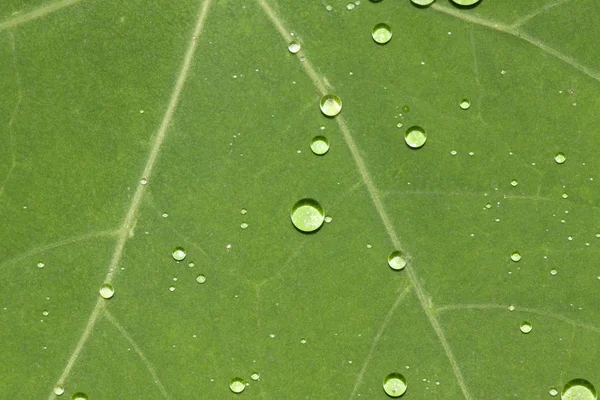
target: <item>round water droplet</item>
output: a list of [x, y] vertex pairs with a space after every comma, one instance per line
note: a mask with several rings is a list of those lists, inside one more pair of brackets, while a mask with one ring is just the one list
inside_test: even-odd
[[193, 262], [189, 262], [188, 265], [191, 269], [192, 268], [195, 266], [195, 263]]
[[561, 400], [597, 400], [597, 395], [596, 390], [592, 383], [585, 379], [578, 378], [570, 381], [564, 386], [561, 395]]
[[71, 400], [88, 400], [88, 395], [82, 392], [78, 392], [72, 395]]
[[291, 41], [288, 46], [288, 49], [290, 53], [294, 54], [298, 53], [301, 49], [301, 46], [299, 42], [295, 41]]
[[181, 261], [185, 259], [186, 255], [186, 254], [185, 250], [181, 247], [177, 247], [173, 249], [172, 254], [173, 259], [177, 261]]
[[549, 390], [549, 395], [554, 397], [555, 396], [558, 394], [558, 390], [554, 387]]
[[402, 108], [402, 109], [404, 113], [408, 113], [410, 111], [410, 107], [408, 105], [404, 105]]
[[510, 181], [510, 183], [512, 187], [516, 187], [518, 185], [518, 181], [514, 179]]
[[49, 314], [50, 313], [46, 310], [45, 309], [42, 313], [43, 316], [48, 316]]
[[330, 216], [325, 216], [324, 221], [326, 223], [331, 223], [333, 218]]
[[386, 376], [383, 383], [383, 388], [385, 392], [388, 396], [396, 398], [401, 396], [405, 393], [407, 389], [407, 385], [406, 380], [403, 375], [395, 372]]
[[400, 251], [394, 251], [389, 254], [388, 259], [388, 263], [391, 268], [395, 270], [400, 270], [404, 268], [406, 266], [407, 262], [402, 252]]
[[167, 218], [168, 216], [168, 212], [167, 214], [166, 212], [162, 214], [162, 216], [163, 218]]
[[304, 339], [301, 339], [300, 343], [302, 344], [306, 344], [307, 343], [306, 339], [302, 338]]
[[423, 128], [416, 126], [412, 126], [406, 131], [405, 136], [405, 141], [408, 146], [412, 148], [418, 148], [422, 147], [425, 143], [427, 139], [427, 135]]
[[313, 138], [311, 142], [310, 147], [313, 153], [317, 155], [323, 155], [328, 152], [329, 148], [329, 142], [327, 138], [323, 136], [317, 136]]
[[566, 157], [563, 152], [558, 152], [554, 157], [555, 162], [558, 164], [562, 164], [566, 161]]
[[557, 275], [557, 271], [556, 269], [552, 269], [550, 272], [551, 275], [553, 276]]
[[351, 2], [347, 4], [346, 7], [347, 10], [351, 11], [355, 8], [355, 4]]
[[325, 115], [329, 117], [333, 117], [339, 114], [342, 108], [342, 103], [341, 99], [337, 96], [333, 94], [328, 94], [323, 96], [320, 102], [320, 106], [321, 112]]
[[515, 310], [515, 306], [511, 305], [509, 305], [508, 309], [509, 311], [513, 311]]
[[400, 128], [404, 125], [400, 122], [395, 125], [399, 128]]
[[65, 390], [63, 386], [62, 385], [58, 385], [54, 387], [53, 391], [55, 395], [60, 396], [63, 394], [64, 394]]
[[243, 229], [247, 229], [249, 225], [247, 223], [243, 223], [239, 226]]
[[45, 266], [45, 264], [41, 262], [38, 262], [37, 265], [38, 268], [44, 268]]
[[450, 153], [453, 157], [454, 156], [457, 154], [457, 151], [455, 150], [451, 150]]
[[107, 283], [105, 284], [103, 284], [100, 289], [99, 292], [102, 298], [107, 299], [109, 299], [113, 297], [114, 295], [114, 290], [113, 286]]
[[462, 6], [471, 6], [476, 4], [481, 0], [451, 0], [456, 4]]
[[413, 4], [417, 5], [418, 6], [427, 6], [433, 3], [436, 0], [411, 0]]
[[173, 292], [177, 289], [173, 286], [171, 286], [170, 288], [169, 286], [169, 291]]
[[520, 324], [520, 331], [525, 334], [527, 334], [531, 332], [532, 330], [532, 326], [530, 322], [525, 321]]
[[245, 382], [242, 378], [238, 377], [237, 377], [233, 379], [232, 380], [229, 386], [232, 392], [233, 392], [237, 394], [243, 392], [245, 388], [246, 387]]
[[247, 214], [247, 210], [245, 209], [241, 209], [240, 213], [243, 215]]
[[313, 232], [320, 228], [324, 221], [324, 211], [321, 205], [316, 200], [308, 198], [304, 198], [295, 203], [290, 212], [290, 216], [293, 224], [297, 229], [303, 232]]
[[517, 262], [521, 260], [521, 256], [519, 252], [517, 251], [515, 251], [511, 253], [510, 258], [512, 261]]
[[252, 372], [251, 378], [252, 380], [257, 381], [260, 379], [260, 376], [258, 372], [254, 372], [253, 374]]
[[206, 278], [203, 274], [199, 274], [196, 278], [196, 281], [201, 284], [205, 283], [206, 279]]
[[470, 105], [470, 103], [469, 99], [468, 99], [464, 98], [466, 99], [462, 99], [459, 104], [461, 109], [465, 110], [469, 109]]
[[384, 44], [390, 41], [392, 37], [392, 31], [390, 26], [384, 23], [379, 23], [373, 27], [372, 32], [372, 37], [374, 41], [380, 44]]

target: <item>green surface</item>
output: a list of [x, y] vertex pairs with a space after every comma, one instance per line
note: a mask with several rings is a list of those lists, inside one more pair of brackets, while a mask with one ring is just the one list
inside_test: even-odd
[[[0, 393], [11, 399], [53, 399], [55, 385], [63, 385], [65, 399], [81, 391], [91, 400], [108, 399], [387, 399], [381, 383], [391, 374], [402, 374], [408, 388], [402, 399], [545, 399], [571, 381], [600, 385], [597, 354], [600, 335], [599, 198], [600, 50], [597, 0], [485, 0], [470, 8], [442, 0], [421, 8], [406, 0], [363, 1], [351, 8], [347, 1], [189, 0], [172, 2], [93, 0], [51, 2], [11, 0], [0, 5], [0, 272], [3, 284], [0, 294]], [[317, 199], [331, 220], [311, 235], [299, 232], [290, 221], [290, 208], [303, 197]], [[340, 97], [344, 109], [334, 118], [322, 114], [319, 101], [328, 92]], [[427, 131], [427, 144], [416, 150], [406, 145], [403, 135], [413, 125]], [[381, 22], [390, 25], [394, 38], [382, 46], [372, 40], [372, 28]], [[326, 136], [331, 149], [320, 158], [311, 152], [311, 138]], [[399, 250], [407, 265], [399, 271], [389, 267], [388, 255]], [[229, 385], [237, 376], [249, 384], [239, 395]], [[114, 296], [104, 300], [98, 292], [104, 283], [114, 288]], [[185, 250], [185, 259], [177, 262], [172, 255], [177, 246]], [[287, 49], [293, 39], [302, 45], [297, 55]], [[534, 328], [526, 335], [519, 328], [525, 320]]]

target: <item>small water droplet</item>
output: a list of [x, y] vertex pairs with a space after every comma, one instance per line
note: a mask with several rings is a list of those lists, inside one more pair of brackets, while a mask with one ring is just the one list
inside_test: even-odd
[[99, 292], [101, 296], [101, 297], [105, 299], [109, 299], [113, 297], [114, 295], [114, 290], [113, 286], [107, 283], [106, 283], [101, 286]]
[[404, 105], [403, 107], [402, 105], [402, 110], [404, 113], [408, 113], [410, 111], [410, 107], [408, 105]]
[[41, 262], [38, 262], [37, 265], [38, 268], [44, 268], [45, 266], [45, 264]]
[[49, 314], [50, 313], [46, 310], [45, 309], [42, 313], [43, 316], [48, 316]]
[[140, 181], [140, 182], [142, 185], [146, 185], [148, 181], [146, 180], [148, 179], [142, 178]]
[[557, 275], [557, 271], [556, 269], [552, 269], [550, 272], [551, 275], [553, 276]]
[[436, 0], [411, 0], [413, 4], [417, 5], [418, 6], [427, 6], [433, 3]]
[[301, 46], [299, 42], [295, 41], [291, 41], [288, 46], [288, 49], [290, 53], [294, 54], [298, 53], [301, 49]]
[[88, 400], [88, 395], [82, 392], [78, 392], [72, 395], [71, 400]]
[[578, 378], [567, 382], [563, 388], [561, 395], [561, 400], [596, 400], [597, 396], [596, 389], [592, 383], [585, 379]]
[[518, 181], [514, 179], [510, 181], [510, 183], [512, 187], [516, 187], [518, 185]]
[[173, 259], [177, 261], [181, 261], [185, 259], [186, 255], [186, 251], [181, 247], [177, 247], [173, 249], [172, 254]]
[[241, 229], [247, 229], [249, 225], [248, 224], [244, 222], [245, 223], [243, 223], [240, 225]]
[[566, 199], [567, 197], [568, 199], [568, 194], [567, 193], [563, 193], [562, 196], [562, 198]]
[[242, 378], [238, 377], [234, 377], [231, 381], [229, 386], [231, 391], [234, 393], [238, 394], [244, 391], [244, 390], [246, 386], [245, 382]]
[[355, 4], [351, 2], [350, 2], [346, 5], [346, 9], [349, 11], [351, 11], [355, 8]]
[[400, 251], [392, 251], [388, 256], [388, 264], [392, 269], [396, 270], [400, 270], [406, 267], [407, 262], [402, 252]]
[[61, 396], [65, 391], [64, 387], [61, 385], [56, 385], [53, 390], [54, 394], [58, 396]]
[[530, 322], [526, 321], [525, 321], [520, 324], [520, 331], [525, 334], [527, 334], [531, 332], [532, 330], [532, 326]]
[[424, 129], [418, 126], [412, 126], [406, 131], [405, 136], [405, 141], [408, 146], [412, 148], [418, 148], [422, 147], [425, 143], [427, 139], [427, 135]]
[[341, 99], [337, 96], [333, 94], [327, 94], [321, 98], [320, 105], [320, 109], [323, 114], [329, 117], [333, 117], [339, 114], [342, 108], [342, 103]]
[[274, 339], [276, 335], [272, 333], [268, 335], [270, 336], [269, 337], [272, 339]]
[[400, 122], [395, 125], [399, 128], [400, 128], [404, 125]]
[[169, 291], [174, 292], [175, 291], [175, 287], [174, 286], [170, 286], [172, 287], [169, 287]]
[[167, 218], [168, 216], [168, 212], [167, 214], [166, 212], [162, 214], [162, 216], [163, 218]]
[[333, 218], [330, 216], [325, 216], [324, 221], [326, 223], [331, 223]]
[[379, 44], [384, 44], [390, 41], [392, 37], [392, 31], [390, 26], [385, 23], [379, 23], [373, 27], [372, 32], [372, 36], [373, 40]]
[[251, 379], [255, 381], [258, 381], [260, 378], [260, 376], [258, 372], [255, 372], [251, 374]]
[[480, 1], [481, 0], [452, 0], [455, 4], [463, 6], [470, 6], [474, 5]]
[[459, 104], [461, 109], [466, 110], [470, 108], [470, 100], [465, 98], [466, 99], [462, 99]]
[[316, 200], [308, 198], [304, 198], [295, 203], [290, 212], [290, 217], [293, 224], [297, 229], [303, 232], [313, 232], [320, 228], [324, 221], [324, 211], [321, 205]]
[[562, 164], [566, 161], [566, 157], [563, 152], [558, 152], [554, 157], [555, 162], [558, 164]]
[[332, 11], [333, 9], [334, 8], [330, 5], [326, 5], [326, 10], [328, 11]]
[[245, 209], [241, 209], [240, 213], [243, 215], [247, 214], [247, 210]]
[[519, 252], [517, 251], [515, 251], [511, 253], [510, 258], [512, 261], [517, 262], [521, 260], [521, 256]]
[[509, 311], [513, 311], [515, 310], [515, 306], [511, 305], [509, 305], [508, 309]]
[[323, 136], [315, 136], [311, 141], [310, 147], [313, 153], [317, 155], [323, 155], [328, 152], [329, 148], [329, 143], [327, 138]]
[[189, 268], [193, 268], [195, 265], [195, 263], [193, 262], [189, 262], [188, 264]]
[[555, 396], [558, 394], [558, 390], [554, 387], [549, 390], [549, 395], [554, 397]]
[[453, 157], [454, 156], [457, 154], [457, 151], [455, 150], [451, 150], [450, 153]]
[[391, 397], [400, 397], [405, 393], [407, 389], [407, 385], [406, 380], [402, 374], [395, 372], [386, 376], [383, 383], [383, 388], [386, 394]]
[[490, 209], [492, 207], [490, 203], [487, 203], [485, 206], [486, 209]]
[[199, 274], [196, 278], [196, 281], [201, 284], [205, 283], [206, 282], [206, 278], [203, 274]]
[[307, 340], [306, 342], [306, 338], [305, 340], [304, 338], [300, 340], [301, 345], [302, 344], [306, 344]]

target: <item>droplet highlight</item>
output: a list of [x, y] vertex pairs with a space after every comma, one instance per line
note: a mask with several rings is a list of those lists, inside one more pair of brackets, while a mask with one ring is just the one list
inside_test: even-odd
[[392, 269], [397, 270], [401, 270], [406, 267], [407, 262], [402, 252], [400, 251], [392, 251], [388, 256], [388, 264]]
[[101, 287], [99, 291], [100, 296], [105, 299], [109, 299], [113, 297], [115, 292], [113, 286], [107, 283], [106, 283], [101, 286]]
[[526, 321], [525, 321], [520, 324], [520, 331], [525, 334], [527, 334], [531, 332], [532, 330], [532, 325], [530, 322]]
[[175, 247], [172, 252], [172, 256], [175, 261], [181, 261], [185, 259], [186, 255], [186, 251], [181, 247]]
[[558, 152], [554, 157], [555, 162], [558, 164], [562, 164], [566, 161], [566, 157], [563, 152]]
[[427, 135], [424, 129], [418, 126], [412, 126], [406, 131], [405, 136], [405, 141], [408, 146], [415, 149], [420, 148], [424, 145], [427, 139]]
[[595, 388], [592, 383], [585, 379], [578, 378], [570, 381], [564, 386], [561, 395], [561, 400], [597, 400], [597, 393]]
[[337, 96], [333, 94], [328, 94], [323, 96], [320, 102], [320, 110], [324, 115], [329, 117], [333, 117], [337, 115], [341, 112], [342, 107], [342, 103], [341, 99]]
[[242, 378], [238, 377], [232, 379], [229, 386], [231, 391], [234, 393], [238, 394], [243, 392], [245, 388], [246, 387], [245, 382]]
[[401, 396], [405, 393], [407, 389], [407, 385], [406, 380], [402, 374], [395, 372], [386, 376], [383, 383], [383, 388], [386, 394], [391, 397], [396, 398]]
[[297, 229], [303, 232], [313, 232], [320, 228], [324, 221], [324, 211], [321, 205], [316, 200], [309, 198], [304, 198], [295, 203], [290, 212], [290, 217], [293, 224]]
[[323, 136], [315, 136], [311, 141], [310, 147], [313, 153], [317, 155], [323, 155], [327, 153], [329, 149], [329, 142], [327, 138]]
[[375, 42], [379, 44], [386, 44], [391, 40], [392, 36], [392, 32], [391, 28], [388, 24], [384, 23], [379, 23], [373, 27], [372, 32], [372, 37]]

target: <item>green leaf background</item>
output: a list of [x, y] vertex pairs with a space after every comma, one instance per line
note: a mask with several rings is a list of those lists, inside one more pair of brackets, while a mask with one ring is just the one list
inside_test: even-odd
[[[0, 7], [0, 275], [0, 393], [11, 399], [54, 399], [53, 386], [64, 385], [63, 399], [82, 391], [92, 399], [223, 399], [237, 396], [266, 399], [386, 399], [381, 383], [389, 372], [401, 372], [408, 382], [405, 399], [543, 399], [575, 377], [599, 384], [598, 160], [600, 7], [595, 0], [484, 0], [474, 8], [459, 8], [444, 0], [422, 9], [405, 0], [362, 1], [349, 12], [346, 1], [205, 0], [199, 1], [5, 0]], [[313, 234], [301, 234], [289, 221], [290, 206], [303, 197], [316, 198], [334, 220]], [[322, 116], [318, 104], [323, 93], [335, 93], [343, 100], [343, 110], [335, 119]], [[404, 131], [413, 124], [424, 127], [429, 138], [417, 151], [404, 144]], [[371, 28], [381, 21], [392, 26], [393, 40], [380, 46], [371, 39]], [[322, 157], [310, 153], [310, 139], [320, 133], [328, 137], [332, 148]], [[409, 264], [397, 272], [386, 265], [389, 252], [402, 250]], [[249, 383], [242, 394], [231, 393], [228, 383], [237, 376]], [[97, 292], [105, 281], [115, 286], [115, 297], [104, 301]], [[177, 245], [186, 249], [186, 260], [176, 263], [170, 254]], [[291, 38], [300, 42], [303, 50], [293, 55], [286, 48]], [[529, 335], [518, 330], [524, 320], [534, 327]], [[564, 165], [553, 161], [557, 151], [567, 155]], [[472, 101], [468, 111], [458, 107], [464, 97]], [[509, 259], [513, 250], [522, 254], [519, 263]], [[204, 285], [195, 282], [199, 273], [207, 276]]]

